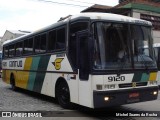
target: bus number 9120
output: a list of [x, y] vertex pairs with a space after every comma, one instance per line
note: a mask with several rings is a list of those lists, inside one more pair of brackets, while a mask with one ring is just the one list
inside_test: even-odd
[[108, 78], [108, 82], [119, 81], [125, 81], [125, 76], [109, 76]]

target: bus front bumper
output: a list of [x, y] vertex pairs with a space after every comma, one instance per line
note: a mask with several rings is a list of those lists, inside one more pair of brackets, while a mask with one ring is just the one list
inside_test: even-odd
[[158, 93], [158, 86], [152, 86], [154, 87], [137, 88], [128, 89], [118, 90], [102, 91], [94, 91], [93, 94], [93, 98], [94, 108], [101, 108], [113, 106], [118, 106], [120, 105], [133, 103], [140, 102], [148, 101], [157, 99]]

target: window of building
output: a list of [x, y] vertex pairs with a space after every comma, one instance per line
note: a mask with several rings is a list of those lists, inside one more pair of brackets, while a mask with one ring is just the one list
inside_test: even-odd
[[156, 16], [148, 15], [144, 14], [141, 14], [140, 17], [141, 19], [146, 20], [151, 22], [154, 30], [160, 30], [160, 17]]

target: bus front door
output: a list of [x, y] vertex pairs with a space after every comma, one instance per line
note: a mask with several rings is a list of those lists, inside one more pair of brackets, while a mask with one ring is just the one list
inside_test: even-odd
[[89, 38], [88, 31], [80, 31], [82, 32], [78, 32], [77, 35], [77, 59], [78, 57], [77, 61], [79, 70], [79, 79], [82, 80], [88, 80], [89, 78], [89, 68], [90, 70], [89, 63], [90, 65], [89, 60]]

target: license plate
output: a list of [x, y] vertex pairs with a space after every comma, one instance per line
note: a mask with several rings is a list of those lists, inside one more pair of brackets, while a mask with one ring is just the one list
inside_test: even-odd
[[138, 98], [139, 97], [139, 93], [130, 93], [129, 96], [129, 98]]
[[138, 98], [131, 98], [127, 100], [127, 103], [132, 103], [139, 102], [141, 100]]

